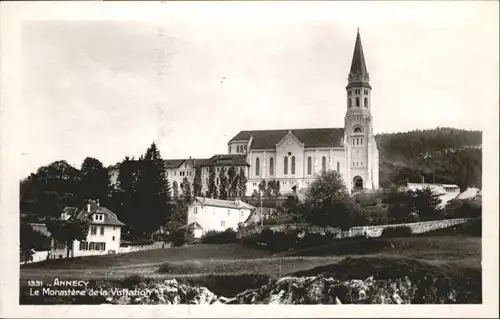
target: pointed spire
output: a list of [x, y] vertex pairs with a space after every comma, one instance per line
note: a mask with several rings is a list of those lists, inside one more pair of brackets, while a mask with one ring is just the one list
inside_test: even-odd
[[366, 75], [368, 74], [364, 57], [364, 55], [358, 26], [357, 34], [354, 51], [351, 65], [350, 74], [355, 75], [353, 74]]

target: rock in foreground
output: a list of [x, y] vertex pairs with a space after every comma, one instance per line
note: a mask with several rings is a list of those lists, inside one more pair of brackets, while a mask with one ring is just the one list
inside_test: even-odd
[[[120, 304], [247, 304], [409, 304], [414, 300], [418, 289], [408, 278], [393, 280], [374, 280], [372, 276], [364, 280], [339, 281], [334, 279], [321, 276], [314, 277], [285, 277], [256, 289], [248, 290], [239, 294], [232, 298], [218, 297], [205, 287], [193, 287], [179, 283], [175, 280], [166, 280], [141, 289], [144, 293], [140, 296], [125, 293], [120, 296], [115, 295], [108, 298], [109, 302]], [[452, 289], [443, 293], [444, 297], [440, 298], [439, 303], [454, 303], [456, 294]]]

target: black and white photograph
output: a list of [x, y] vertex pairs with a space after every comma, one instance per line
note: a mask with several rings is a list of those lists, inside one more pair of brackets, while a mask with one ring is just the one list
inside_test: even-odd
[[[31, 314], [48, 315], [40, 306], [48, 306], [62, 316], [80, 316], [71, 310], [73, 305], [97, 307], [85, 316], [106, 315], [97, 308], [126, 316], [136, 312], [120, 306], [190, 306], [184, 316], [272, 317], [277, 316], [353, 316], [350, 306], [379, 305], [364, 315], [380, 315], [383, 311], [408, 317], [419, 314], [411, 305], [441, 305], [426, 315], [498, 317], [498, 211], [499, 3], [494, 1], [439, 1], [199, 2], [117, 2], [32, 2], [2, 3], [0, 150], [2, 181], [1, 237], [6, 249], [2, 263], [2, 293], [16, 304], [4, 309], [6, 317], [20, 315], [25, 305]], [[173, 316], [169, 308], [159, 307], [157, 312], [142, 312], [146, 316]], [[321, 311], [302, 305], [332, 306]], [[459, 311], [455, 305], [475, 306]]]

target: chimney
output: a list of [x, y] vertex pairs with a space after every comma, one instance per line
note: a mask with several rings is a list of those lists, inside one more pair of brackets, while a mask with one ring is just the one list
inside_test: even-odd
[[421, 182], [423, 185], [425, 181], [424, 175], [422, 175], [421, 178], [422, 179]]
[[87, 212], [90, 212], [90, 203], [87, 203]]
[[96, 203], [99, 208], [100, 204], [99, 199], [97, 199], [96, 202]]

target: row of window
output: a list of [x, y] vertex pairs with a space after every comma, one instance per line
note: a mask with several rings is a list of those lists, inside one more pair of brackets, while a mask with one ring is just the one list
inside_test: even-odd
[[66, 249], [66, 243], [62, 242], [54, 241], [54, 249]]
[[104, 251], [106, 247], [106, 243], [104, 242], [87, 242], [83, 241], [81, 242], [80, 243], [80, 250], [91, 250]]
[[363, 166], [363, 162], [353, 162], [352, 165], [354, 167], [362, 167]]
[[[247, 151], [247, 145], [236, 145], [236, 153], [242, 153]], [[232, 152], [232, 146], [229, 146], [229, 154], [233, 153]]]
[[[180, 171], [179, 174], [179, 176], [192, 176], [193, 172], [191, 171]], [[176, 176], [176, 173], [178, 172], [174, 171], [173, 172], [173, 176]], [[168, 178], [168, 171], [166, 175]]]
[[[194, 207], [194, 212], [193, 210], [194, 215], [197, 215], [198, 213], [198, 207]], [[229, 208], [227, 211], [227, 215], [229, 216], [231, 215], [231, 211]], [[215, 215], [216, 210], [214, 207], [212, 210], [213, 215], [214, 213]], [[243, 211], [240, 211], [240, 215], [243, 216]]]
[[[307, 163], [307, 171], [308, 175], [312, 175], [312, 158], [308, 156]], [[258, 176], [260, 175], [260, 158], [256, 158], [255, 165], [255, 175]], [[272, 176], [274, 175], [274, 160], [271, 156], [270, 160], [269, 175]], [[295, 166], [296, 168], [295, 162], [295, 158], [293, 155], [291, 158], [291, 175], [295, 175]], [[284, 158], [284, 172], [283, 170], [284, 175], [288, 175], [288, 158], [286, 155]], [[322, 171], [326, 171], [326, 158], [324, 155], [322, 158]], [[340, 162], [337, 162], [337, 171], [340, 171]]]
[[[92, 226], [91, 229], [91, 235], [96, 235], [97, 233], [97, 226]], [[100, 235], [104, 235], [104, 227], [101, 226], [100, 229]]]
[[[361, 94], [361, 89], [354, 89], [354, 94], [358, 95]], [[364, 95], [368, 95], [369, 93], [369, 92], [366, 88], [364, 91]], [[353, 93], [353, 91], [351, 90], [348, 91], [348, 96], [351, 96]]]
[[[356, 107], [360, 107], [360, 99], [361, 98], [357, 97], [355, 99], [355, 105]], [[364, 107], [368, 108], [368, 98], [365, 97], [364, 100]], [[348, 98], [348, 106], [351, 107], [352, 107], [352, 99], [350, 98]]]
[[361, 137], [357, 137], [352, 139], [352, 144], [355, 146], [363, 145], [363, 138]]

